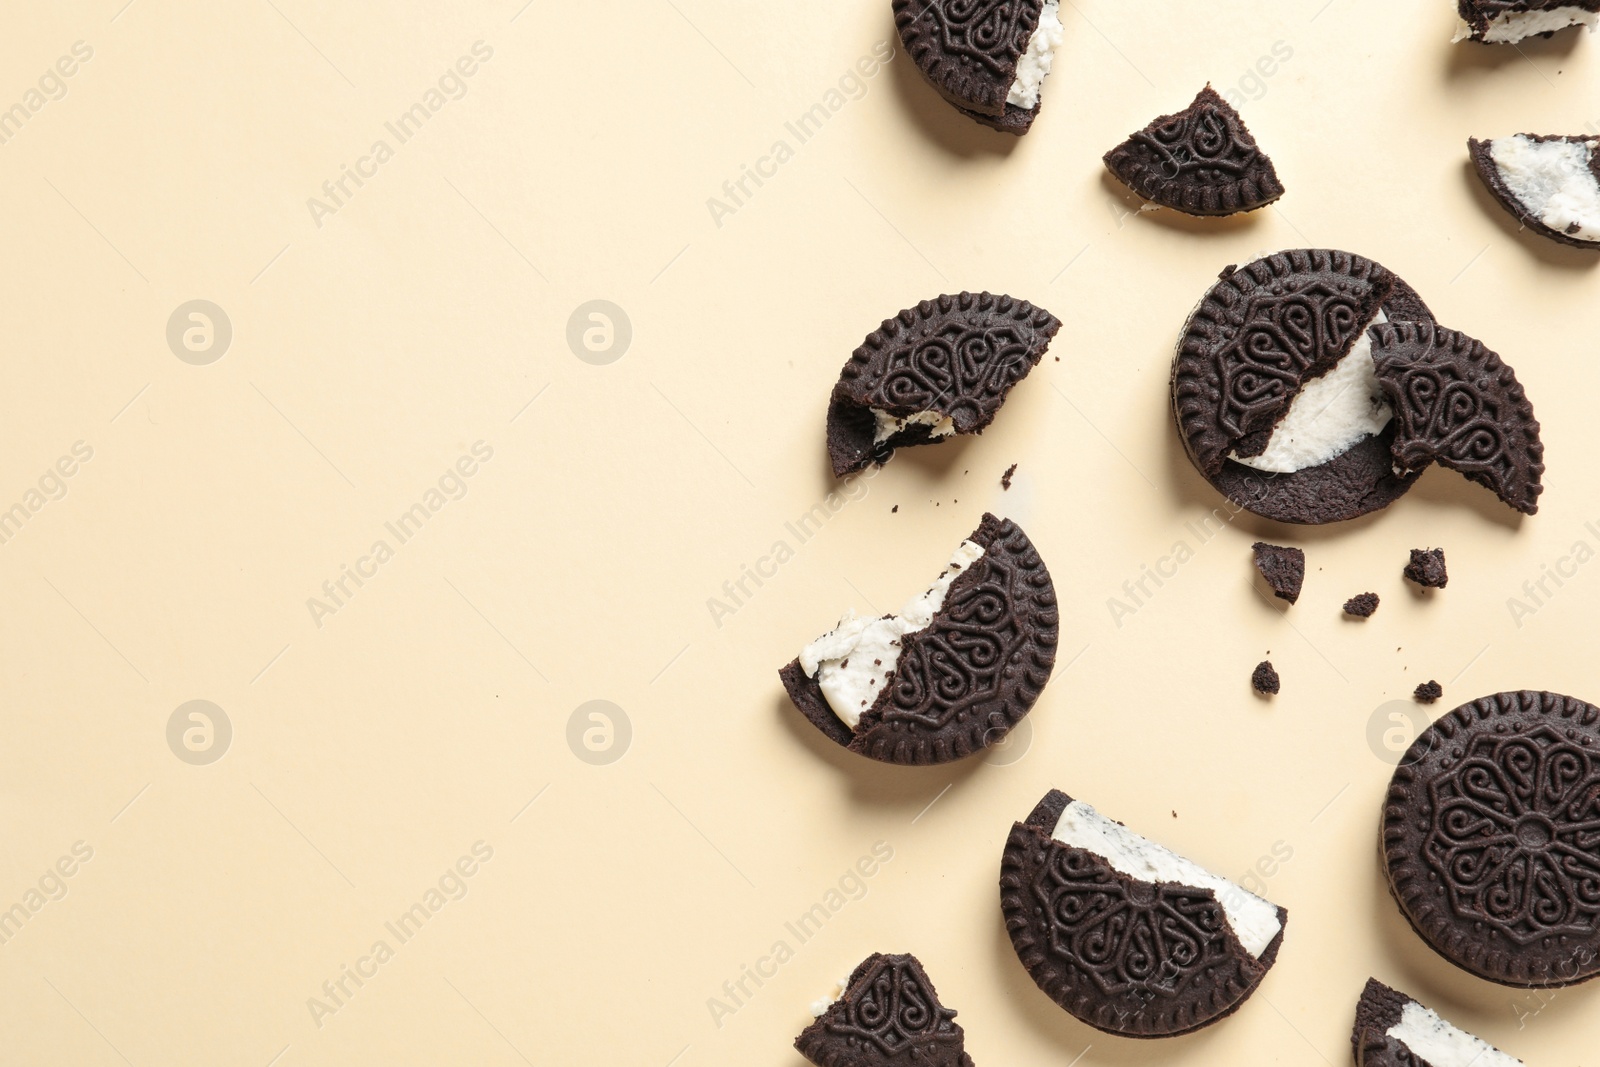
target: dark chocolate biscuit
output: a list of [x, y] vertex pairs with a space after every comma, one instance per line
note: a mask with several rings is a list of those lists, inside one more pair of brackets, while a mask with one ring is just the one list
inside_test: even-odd
[[1313, 525], [1353, 518], [1388, 505], [1409, 489], [1418, 474], [1395, 475], [1389, 455], [1392, 427], [1362, 438], [1346, 451], [1322, 464], [1291, 472], [1260, 471], [1231, 457], [1259, 457], [1302, 386], [1330, 370], [1347, 354], [1380, 309], [1393, 321], [1432, 321], [1431, 311], [1405, 282], [1375, 262], [1344, 251], [1301, 249], [1276, 253], [1240, 267], [1227, 267], [1191, 314], [1180, 337], [1170, 382], [1174, 417], [1190, 459], [1211, 484], [1243, 508], [1278, 521]]
[[[1600, 249], [1600, 238], [1581, 236], [1583, 224], [1575, 218], [1559, 229], [1542, 220], [1539, 206], [1529, 203], [1512, 188], [1512, 184], [1493, 158], [1494, 139], [1480, 141], [1469, 137], [1468, 145], [1470, 157], [1481, 180], [1497, 201], [1524, 226], [1550, 239], [1569, 246], [1593, 250]], [[1587, 152], [1587, 163], [1590, 176], [1600, 194], [1600, 138], [1593, 136], [1575, 136], [1519, 134], [1534, 144], [1557, 142], [1583, 145]], [[1591, 227], [1600, 227], [1600, 218], [1586, 220]], [[1600, 0], [1593, 0], [1598, 6], [1591, 10], [1600, 10]]]
[[935, 989], [920, 961], [910, 954], [872, 954], [853, 971], [840, 998], [796, 1037], [795, 1048], [817, 1067], [973, 1067], [973, 1062], [964, 1050], [964, 1031], [954, 1020], [956, 1012], [941, 1005]]
[[[1600, 0], [1457, 0], [1458, 14], [1463, 25], [1454, 40], [1472, 40], [1479, 43], [1515, 43], [1529, 36], [1552, 37], [1558, 30], [1581, 24], [1578, 20], [1535, 34], [1507, 34], [1503, 33], [1504, 23], [1499, 27], [1494, 26], [1496, 20], [1531, 12], [1569, 11], [1573, 9], [1589, 12], [1600, 12]], [[1501, 35], [1491, 32], [1501, 28]]]
[[1281, 197], [1285, 191], [1268, 156], [1259, 148], [1237, 111], [1207, 84], [1186, 110], [1159, 117], [1102, 157], [1107, 169], [1130, 189], [1147, 200], [1190, 215], [1203, 216], [1230, 215], [1263, 207]]
[[1348, 599], [1343, 606], [1344, 613], [1349, 616], [1363, 618], [1367, 618], [1374, 614], [1380, 604], [1380, 599], [1377, 594], [1370, 592], [1365, 592]]
[[1443, 588], [1447, 586], [1448, 576], [1443, 549], [1431, 548], [1426, 550], [1410, 549], [1410, 558], [1402, 573], [1405, 578], [1422, 587]]
[[780, 678], [797, 709], [828, 737], [853, 751], [885, 763], [934, 764], [961, 758], [999, 742], [1031, 709], [1052, 673], [1059, 633], [1059, 609], [1049, 572], [1026, 534], [1015, 523], [987, 514], [970, 538], [985, 552], [951, 582], [942, 605], [927, 627], [903, 635], [898, 660], [874, 703], [864, 711], [854, 731], [834, 712], [816, 679], [806, 674], [798, 657], [780, 670]]
[[[1062, 324], [1046, 310], [1009, 296], [965, 292], [925, 301], [883, 322], [852, 354], [832, 392], [827, 417], [827, 442], [833, 472], [837, 478], [887, 460], [897, 446], [931, 443], [950, 433], [979, 433], [991, 423], [1011, 388], [1034, 369]], [[915, 417], [920, 421], [886, 425], [885, 421]], [[942, 433], [937, 419], [949, 419]]]
[[[1431, 1038], [1458, 1046], [1479, 1044], [1481, 1040], [1455, 1027], [1413, 999], [1369, 977], [1357, 1006], [1351, 1037], [1356, 1067], [1435, 1067], [1407, 1043], [1408, 1032], [1402, 1023], [1410, 1006], [1414, 1023], [1425, 1032], [1410, 1039]], [[1465, 1058], [1477, 1064], [1491, 1047], [1481, 1042], [1482, 1048], [1462, 1048]], [[1398, 1036], [1390, 1036], [1390, 1031], [1398, 1028]], [[1491, 1057], [1499, 1065], [1506, 1061]]]
[[1521, 691], [1488, 696], [1454, 709], [1418, 736], [1392, 776], [1383, 813], [1381, 841], [1389, 888], [1411, 926], [1439, 955], [1476, 976], [1513, 987], [1538, 988], [1576, 984], [1600, 974], [1600, 709], [1578, 699], [1545, 692]]
[[1000, 882], [1001, 907], [1007, 929], [1020, 961], [1041, 990], [1070, 1014], [1098, 1029], [1128, 1037], [1155, 1038], [1191, 1032], [1232, 1014], [1254, 991], [1277, 957], [1288, 912], [1277, 907], [1279, 930], [1258, 957], [1245, 948], [1226, 919], [1222, 903], [1212, 889], [1134, 879], [1112, 868], [1101, 855], [1054, 840], [1052, 833], [1072, 797], [1052, 789], [1023, 822], [1014, 823], [1003, 852]]
[[1252, 674], [1251, 681], [1252, 687], [1258, 694], [1267, 695], [1277, 695], [1280, 690], [1280, 677], [1269, 660], [1263, 660], [1257, 665]]
[[1305, 556], [1302, 548], [1278, 546], [1258, 541], [1252, 545], [1255, 565], [1273, 591], [1275, 596], [1292, 604], [1296, 602], [1301, 590], [1305, 574]]
[[1017, 135], [1026, 133], [1039, 109], [1038, 103], [1027, 109], [1007, 101], [1017, 77], [1018, 66], [1047, 6], [1042, 0], [892, 0], [895, 23], [905, 50], [928, 82], [960, 112], [992, 128]]
[[1397, 468], [1417, 474], [1433, 461], [1491, 489], [1509, 506], [1528, 515], [1535, 514], [1544, 466], [1539, 424], [1513, 370], [1495, 353], [1470, 336], [1429, 323], [1401, 323], [1377, 326], [1371, 331], [1377, 376], [1393, 406], [1396, 435], [1391, 449]]
[[1417, 685], [1414, 690], [1414, 698], [1418, 703], [1431, 704], [1437, 701], [1442, 695], [1442, 687], [1435, 679]]

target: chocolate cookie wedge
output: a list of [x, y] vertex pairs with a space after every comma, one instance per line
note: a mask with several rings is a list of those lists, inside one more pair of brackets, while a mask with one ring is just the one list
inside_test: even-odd
[[1272, 590], [1275, 597], [1294, 605], [1300, 595], [1305, 575], [1305, 559], [1304, 550], [1296, 547], [1274, 545], [1259, 541], [1252, 544], [1254, 564]]
[[980, 123], [1014, 135], [1026, 134], [1039, 110], [1041, 86], [1052, 65], [1054, 52], [1065, 34], [1059, 15], [1059, 0], [893, 0], [894, 21], [906, 51], [926, 79], [952, 106]]
[[1391, 448], [1396, 471], [1414, 475], [1435, 462], [1491, 489], [1506, 505], [1526, 514], [1535, 514], [1544, 468], [1540, 426], [1513, 370], [1493, 351], [1466, 335], [1427, 322], [1378, 325], [1371, 330], [1372, 355], [1378, 380], [1388, 397], [1394, 413], [1395, 436]]
[[1392, 412], [1375, 372], [1367, 329], [1373, 323], [1433, 321], [1431, 312], [1411, 287], [1380, 264], [1350, 252], [1298, 248], [1225, 269], [1189, 317], [1180, 336], [1170, 384], [1175, 421], [1191, 461], [1212, 485], [1237, 504], [1265, 517], [1289, 523], [1316, 524], [1353, 518], [1388, 505], [1409, 489], [1417, 473], [1396, 474], [1391, 463]]
[[1059, 320], [1043, 309], [1009, 296], [965, 292], [924, 301], [883, 322], [852, 354], [832, 392], [827, 417], [827, 442], [832, 469], [836, 477], [886, 462], [897, 447], [931, 443], [953, 434], [980, 433], [991, 423], [1012, 387], [1037, 365], [1060, 326]]
[[1057, 1004], [1083, 1022], [1110, 1033], [1147, 1039], [1196, 1031], [1231, 1014], [1252, 994], [1277, 957], [1288, 912], [1117, 824], [1083, 802], [1052, 789], [1024, 821], [1014, 824], [1004, 849], [1000, 880], [1001, 905], [1006, 926], [1020, 961], [1036, 983]]
[[1000, 741], [1031, 709], [1053, 670], [1059, 630], [1059, 610], [1049, 573], [1026, 534], [1013, 523], [986, 513], [979, 528], [960, 546], [938, 581], [895, 614], [870, 619], [848, 611], [835, 629], [810, 644], [779, 675], [795, 707], [826, 736], [857, 753], [891, 764], [934, 764], [968, 756]]
[[1160, 117], [1103, 156], [1107, 169], [1134, 192], [1150, 201], [1190, 215], [1203, 216], [1231, 215], [1263, 207], [1282, 197], [1284, 190], [1270, 159], [1259, 147], [1236, 110], [1207, 84], [1184, 111]]
[[1455, 708], [1418, 736], [1393, 774], [1383, 809], [1381, 839], [1383, 862], [1390, 889], [1406, 919], [1430, 947], [1460, 968], [1489, 981], [1522, 988], [1565, 986], [1589, 980], [1600, 972], [1600, 708], [1574, 698], [1546, 692], [1502, 692]]
[[1515, 43], [1532, 36], [1549, 37], [1558, 31], [1583, 24], [1592, 32], [1600, 18], [1600, 0], [1458, 0], [1458, 28], [1451, 43], [1469, 40], [1486, 44]]
[[964, 1031], [954, 1020], [956, 1012], [941, 1005], [935, 989], [920, 961], [911, 954], [873, 954], [855, 968], [835, 1002], [821, 1004], [816, 1020], [798, 1035], [794, 1047], [817, 1067], [974, 1067], [964, 1048]]
[[1504, 1053], [1471, 1034], [1456, 1027], [1408, 996], [1369, 977], [1357, 1006], [1351, 1040], [1356, 1067], [1523, 1067], [1522, 1061]]
[[1468, 141], [1469, 153], [1480, 179], [1497, 201], [1524, 226], [1554, 241], [1578, 248], [1600, 249], [1600, 137], [1517, 134], [1510, 137]]

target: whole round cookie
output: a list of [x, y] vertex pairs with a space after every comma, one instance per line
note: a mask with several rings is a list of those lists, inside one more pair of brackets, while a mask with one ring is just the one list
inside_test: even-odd
[[1418, 736], [1393, 775], [1383, 812], [1381, 845], [1390, 890], [1408, 921], [1429, 946], [1452, 963], [1481, 978], [1515, 987], [1538, 988], [1576, 984], [1600, 974], [1600, 708], [1568, 696], [1523, 690], [1484, 697], [1451, 711]]
[[1387, 506], [1409, 489], [1421, 471], [1397, 474], [1390, 457], [1393, 435], [1389, 409], [1372, 362], [1369, 326], [1390, 322], [1432, 322], [1432, 313], [1414, 290], [1395, 274], [1370, 259], [1338, 250], [1294, 249], [1225, 269], [1191, 314], [1180, 336], [1170, 382], [1175, 421], [1191, 461], [1213, 486], [1238, 505], [1267, 518], [1289, 523], [1317, 524], [1350, 519]]

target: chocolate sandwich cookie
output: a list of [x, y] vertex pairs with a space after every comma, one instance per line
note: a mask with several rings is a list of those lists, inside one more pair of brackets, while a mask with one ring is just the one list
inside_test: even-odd
[[1012, 387], [1037, 365], [1061, 323], [1046, 310], [1009, 296], [965, 292], [924, 301], [883, 322], [852, 354], [832, 392], [827, 417], [827, 442], [833, 473], [837, 477], [887, 461], [897, 447], [931, 443], [953, 434], [980, 433], [991, 423]]
[[837, 1000], [814, 1005], [818, 1017], [795, 1039], [795, 1048], [817, 1067], [973, 1067], [973, 1062], [964, 1050], [964, 1031], [954, 1020], [956, 1012], [941, 1005], [935, 989], [920, 961], [911, 954], [872, 954], [853, 971]]
[[1381, 847], [1390, 890], [1407, 920], [1429, 946], [1460, 968], [1489, 981], [1524, 988], [1564, 986], [1588, 980], [1600, 972], [1600, 709], [1580, 700], [1545, 692], [1521, 691], [1487, 696], [1452, 710], [1418, 736], [1393, 774], [1382, 815]]
[[1507, 505], [1528, 515], [1536, 513], [1544, 467], [1540, 425], [1514, 371], [1497, 354], [1465, 334], [1424, 322], [1380, 325], [1371, 330], [1372, 353], [1377, 376], [1393, 408], [1395, 434], [1391, 449], [1396, 469], [1414, 475], [1435, 462], [1489, 488]]
[[928, 82], [949, 102], [968, 117], [1000, 131], [1018, 135], [1026, 133], [1040, 109], [1040, 89], [1064, 35], [1057, 0], [893, 0], [895, 24], [906, 51]]
[[1001, 910], [1016, 953], [1035, 983], [1057, 1004], [1083, 1022], [1110, 1033], [1147, 1039], [1196, 1031], [1234, 1012], [1253, 992], [1277, 957], [1288, 912], [1138, 835], [1060, 791], [1051, 790], [1024, 822], [1015, 823], [1004, 848], [1000, 880]]
[[1520, 134], [1487, 140], [1468, 139], [1469, 153], [1479, 177], [1498, 202], [1524, 226], [1552, 240], [1577, 248], [1600, 249], [1600, 137]]
[[1369, 978], [1358, 1003], [1351, 1038], [1356, 1067], [1523, 1067], [1522, 1062], [1453, 1025], [1408, 996]]
[[1533, 36], [1551, 37], [1556, 31], [1584, 24], [1592, 33], [1600, 17], [1600, 0], [1458, 0], [1459, 23], [1451, 43], [1469, 40], [1485, 44], [1515, 43]]
[[1411, 287], [1377, 262], [1342, 251], [1297, 248], [1224, 270], [1187, 320], [1179, 340], [1170, 383], [1174, 417], [1190, 459], [1211, 484], [1238, 505], [1267, 518], [1290, 523], [1317, 524], [1350, 519], [1387, 506], [1410, 488], [1418, 473], [1395, 474], [1390, 455], [1394, 432], [1386, 399], [1374, 376], [1367, 327], [1376, 322], [1432, 321], [1431, 312]]
[[1049, 572], [1026, 534], [1015, 524], [986, 513], [979, 528], [959, 547], [940, 579], [895, 614], [870, 619], [848, 611], [835, 629], [810, 644], [779, 675], [795, 707], [827, 737], [857, 753], [893, 764], [934, 764], [962, 758], [999, 742], [1030, 711], [1051, 674], [1059, 635], [1059, 610]]
[[1301, 591], [1305, 573], [1305, 556], [1303, 550], [1295, 547], [1277, 546], [1262, 542], [1256, 542], [1252, 545], [1255, 566], [1272, 589], [1275, 596], [1292, 604], [1296, 602]]
[[1186, 110], [1161, 116], [1102, 157], [1106, 167], [1120, 181], [1146, 200], [1190, 215], [1221, 216], [1256, 210], [1280, 198], [1285, 193], [1271, 160], [1259, 147], [1236, 110], [1207, 84]]

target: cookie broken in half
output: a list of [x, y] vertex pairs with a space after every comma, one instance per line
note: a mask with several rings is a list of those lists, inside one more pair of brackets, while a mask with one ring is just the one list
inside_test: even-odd
[[1523, 1062], [1497, 1049], [1471, 1034], [1459, 1029], [1416, 1001], [1370, 977], [1358, 1003], [1352, 1034], [1352, 1043], [1356, 1067], [1522, 1067]]
[[1147, 839], [1059, 791], [1051, 790], [1024, 821], [1013, 825], [1001, 860], [1000, 895], [1005, 924], [1018, 957], [1037, 985], [1061, 1007], [1090, 1026], [1121, 1036], [1151, 1038], [1184, 1034], [1233, 1014], [1254, 991], [1278, 956], [1288, 912]]
[[961, 758], [999, 742], [1032, 708], [1053, 670], [1059, 627], [1059, 610], [1049, 573], [1027, 535], [1013, 522], [986, 513], [979, 528], [959, 547], [941, 575], [927, 591], [911, 599], [898, 613], [870, 618], [848, 610], [835, 629], [813, 641], [779, 673], [795, 708], [830, 739], [858, 753], [889, 764], [934, 764]]
[[1190, 215], [1203, 216], [1231, 215], [1263, 207], [1281, 197], [1285, 191], [1270, 159], [1259, 147], [1236, 110], [1208, 84], [1185, 110], [1160, 117], [1103, 156], [1107, 169], [1120, 181], [1146, 200]]
[[1600, 0], [1458, 0], [1459, 23], [1451, 43], [1467, 40], [1487, 44], [1516, 43], [1533, 36], [1549, 37], [1558, 31], [1583, 24], [1593, 32], [1600, 19]]
[[1059, 0], [893, 0], [893, 13], [902, 44], [924, 77], [957, 110], [984, 125], [1018, 136], [1027, 132], [1040, 109], [1040, 89], [1065, 33], [1059, 15]]
[[1600, 249], [1600, 137], [1515, 135], [1509, 137], [1468, 141], [1469, 152], [1478, 175], [1495, 199], [1523, 225], [1549, 239], [1578, 248]]

